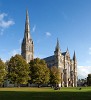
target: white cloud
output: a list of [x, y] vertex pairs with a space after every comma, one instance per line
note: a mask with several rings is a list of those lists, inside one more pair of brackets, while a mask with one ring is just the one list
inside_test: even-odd
[[5, 15], [6, 16], [8, 15], [6, 13], [2, 13], [1, 15], [0, 13], [0, 21], [4, 19]]
[[51, 33], [50, 32], [46, 32], [46, 36], [51, 36]]
[[12, 20], [11, 19], [7, 20], [4, 18], [9, 16], [5, 13], [1, 13], [3, 14], [0, 14], [0, 35], [2, 35], [5, 29], [8, 28], [14, 24], [16, 23]]
[[35, 24], [32, 30], [32, 32], [35, 32], [36, 28], [36, 26]]
[[78, 66], [77, 71], [78, 69], [78, 78], [82, 79], [83, 77], [83, 79], [87, 77], [90, 72], [91, 74], [91, 66]]
[[0, 27], [5, 28], [7, 28], [14, 24], [15, 23], [11, 20], [6, 21], [2, 20], [1, 22], [0, 20]]

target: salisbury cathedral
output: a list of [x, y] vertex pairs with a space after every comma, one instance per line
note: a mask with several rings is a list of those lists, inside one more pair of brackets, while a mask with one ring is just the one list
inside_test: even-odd
[[[60, 73], [61, 81], [59, 85], [62, 87], [67, 87], [71, 86], [72, 87], [76, 87], [77, 85], [77, 61], [75, 51], [74, 52], [73, 57], [71, 60], [70, 55], [68, 49], [68, 47], [66, 51], [67, 52], [62, 52], [60, 48], [59, 41], [57, 38], [57, 43], [54, 51], [54, 55], [50, 56], [46, 58], [44, 58], [45, 62], [46, 62], [48, 67], [51, 68], [53, 66], [55, 66], [60, 69]], [[21, 47], [21, 54], [27, 62], [27, 63], [31, 62], [29, 61], [34, 59], [34, 46], [33, 41], [30, 34], [30, 30], [29, 19], [28, 11], [26, 11], [26, 16], [25, 29], [24, 36]]]

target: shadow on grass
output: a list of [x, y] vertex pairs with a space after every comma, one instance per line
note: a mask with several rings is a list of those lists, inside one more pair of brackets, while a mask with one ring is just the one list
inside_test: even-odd
[[91, 100], [91, 92], [64, 92], [60, 91], [54, 92], [33, 92], [29, 91], [29, 92], [20, 91], [16, 92], [18, 91], [0, 91], [0, 100]]

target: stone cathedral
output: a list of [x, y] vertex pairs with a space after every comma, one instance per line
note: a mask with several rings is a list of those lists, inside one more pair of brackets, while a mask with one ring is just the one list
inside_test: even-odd
[[68, 49], [68, 47], [66, 51], [67, 52], [61, 52], [58, 39], [57, 38], [57, 43], [55, 48], [54, 55], [50, 56], [46, 58], [43, 59], [46, 61], [48, 67], [51, 68], [53, 66], [55, 66], [60, 69], [60, 73], [61, 81], [59, 85], [61, 87], [71, 87], [69, 86], [73, 87], [77, 87], [77, 61], [76, 56], [74, 51], [74, 54], [72, 59], [70, 59], [70, 55]]
[[[77, 61], [75, 51], [73, 57], [71, 60], [70, 55], [68, 50], [67, 48], [66, 52], [62, 52], [60, 48], [58, 39], [57, 38], [57, 43], [55, 48], [54, 55], [50, 56], [46, 58], [44, 58], [45, 62], [46, 62], [48, 67], [51, 68], [53, 66], [55, 66], [60, 69], [60, 73], [61, 81], [59, 85], [59, 86], [63, 87], [67, 87], [71, 86], [72, 87], [76, 87], [77, 85]], [[33, 41], [30, 34], [30, 30], [29, 19], [28, 11], [26, 11], [26, 15], [25, 28], [24, 36], [21, 47], [21, 54], [27, 62], [27, 63], [31, 62], [29, 61], [34, 59], [34, 46]]]

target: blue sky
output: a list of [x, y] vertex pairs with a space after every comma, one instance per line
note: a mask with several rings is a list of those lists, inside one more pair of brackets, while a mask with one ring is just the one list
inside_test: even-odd
[[71, 59], [73, 56], [74, 50], [75, 50], [77, 58], [78, 64], [78, 72], [79, 78], [85, 78], [89, 72], [90, 74], [91, 72], [91, 0], [0, 0], [0, 58], [5, 61], [8, 60], [11, 56], [21, 52], [20, 50], [21, 48], [21, 42], [23, 38], [24, 34], [25, 22], [26, 13], [26, 9], [28, 9], [29, 13], [30, 22], [31, 36], [34, 42], [34, 49], [35, 57], [38, 57], [43, 58], [54, 54], [54, 50], [56, 45], [57, 36], [59, 38], [61, 51], [63, 52], [66, 51], [67, 47], [68, 47], [70, 53]]

